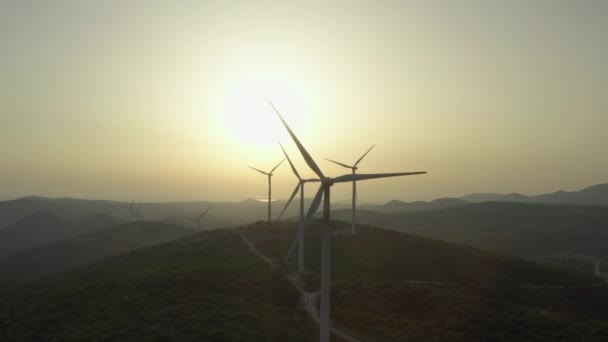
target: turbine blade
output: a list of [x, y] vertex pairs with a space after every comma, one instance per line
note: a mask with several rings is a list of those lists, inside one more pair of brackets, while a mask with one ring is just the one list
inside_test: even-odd
[[210, 210], [212, 208], [210, 205], [206, 211], [202, 213], [199, 219], [199, 220], [203, 218]]
[[364, 153], [355, 164], [354, 166], [357, 166], [364, 158], [375, 146], [375, 144], [371, 146], [367, 151], [367, 152]]
[[298, 183], [295, 188], [291, 196], [284, 207], [277, 220], [280, 220], [288, 207], [297, 193], [300, 187], [300, 184]]
[[326, 160], [336, 164], [342, 166], [346, 168], [352, 169], [353, 167], [336, 161], [329, 159], [326, 158]]
[[298, 179], [301, 180], [301, 178], [295, 167], [284, 149], [281, 143], [279, 141], [279, 144], [290, 165], [292, 170]]
[[424, 174], [428, 172], [417, 172], [397, 173], [393, 173], [371, 174], [350, 174], [337, 177], [332, 179], [334, 183], [337, 183], [356, 181], [359, 181], [371, 179], [385, 178], [390, 177], [404, 176]]
[[306, 150], [292, 131], [285, 121], [282, 116], [272, 103], [271, 101], [270, 104], [273, 109], [294, 141], [303, 157], [308, 165], [316, 175], [317, 174], [321, 179], [325, 178], [321, 170], [318, 166], [314, 160]]
[[304, 221], [304, 224], [308, 224], [308, 223], [314, 216], [319, 207], [320, 207], [321, 201], [323, 197], [324, 189], [323, 185], [321, 185], [314, 198], [308, 211]]
[[267, 175], [269, 174], [265, 172], [253, 167], [248, 165], [248, 167], [265, 175]]
[[292, 243], [290, 248], [285, 258], [284, 257], [284, 262], [287, 262], [295, 249], [296, 245], [298, 241], [297, 235], [296, 237]]
[[275, 166], [270, 172], [271, 175], [285, 160], [284, 158], [280, 163]]

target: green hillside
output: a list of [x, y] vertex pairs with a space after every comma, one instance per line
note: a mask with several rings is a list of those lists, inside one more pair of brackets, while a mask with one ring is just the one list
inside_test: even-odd
[[200, 234], [168, 243], [139, 250], [103, 261], [81, 269], [39, 281], [21, 288], [3, 289], [0, 295], [0, 335], [3, 340], [131, 340], [135, 339], [158, 340], [181, 340], [249, 341], [256, 340], [287, 341], [311, 341], [316, 335], [316, 327], [298, 307], [298, 294], [279, 273], [273, 271], [250, 253], [238, 236], [223, 230]]
[[[249, 249], [237, 235], [227, 230], [206, 232], [110, 258], [73, 271], [34, 282], [26, 286], [1, 289], [0, 294], [0, 334], [13, 340], [86, 339], [116, 340], [139, 339], [229, 341], [240, 340], [313, 341], [317, 339], [318, 327], [306, 314], [299, 301], [299, 294], [284, 277], [292, 272], [293, 264], [280, 264], [295, 234], [294, 223], [286, 222], [279, 225], [254, 224], [233, 228], [254, 244], [261, 253], [276, 260], [281, 267], [273, 270]], [[603, 283], [596, 278], [545, 267], [515, 258], [506, 257], [465, 247], [363, 225], [357, 235], [348, 235], [350, 227], [346, 222], [334, 222], [332, 245], [332, 321], [342, 330], [365, 341], [432, 340], [600, 340], [608, 338], [608, 293]], [[320, 244], [320, 228], [316, 222], [306, 232], [306, 266], [311, 271], [300, 280], [308, 291], [317, 291]]]
[[[608, 207], [590, 206], [488, 202], [426, 212], [392, 214], [364, 211], [358, 213], [358, 222], [364, 223], [456, 243], [465, 244], [478, 248], [504, 254], [520, 256], [554, 265], [591, 273], [595, 259], [608, 262]], [[350, 211], [336, 211], [334, 217], [346, 219], [350, 218]]]
[[[332, 319], [337, 325], [366, 340], [381, 341], [410, 340], [509, 340], [602, 339], [608, 337], [608, 292], [602, 280], [591, 276], [544, 267], [521, 259], [501, 256], [467, 247], [367, 226], [360, 227], [357, 235], [349, 235], [350, 225], [344, 222], [334, 222], [335, 235], [332, 242]], [[256, 227], [244, 227], [240, 230], [264, 253], [282, 260], [294, 235], [294, 230], [276, 227], [268, 228], [260, 224]], [[312, 226], [306, 232], [306, 264], [310, 274], [305, 278], [306, 286], [311, 292], [319, 288], [320, 227]], [[552, 288], [564, 285], [571, 287]]]

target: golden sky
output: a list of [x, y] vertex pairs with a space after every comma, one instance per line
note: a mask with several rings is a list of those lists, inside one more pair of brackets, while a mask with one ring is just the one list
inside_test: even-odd
[[[283, 158], [277, 143], [281, 139], [302, 173], [310, 174], [267, 103], [272, 99], [326, 173], [337, 176], [347, 171], [322, 160], [328, 158], [352, 164], [371, 144], [378, 144], [361, 165], [360, 172], [428, 171], [429, 175], [364, 182], [359, 187], [360, 199], [370, 201], [431, 199], [480, 191], [538, 193], [561, 189], [570, 190], [608, 181], [608, 96], [608, 1], [523, 1], [300, 1], [43, 1], [0, 1], [0, 137], [0, 199], [31, 195], [153, 200], [236, 200], [265, 197], [265, 178], [244, 166], [269, 169]], [[274, 176], [276, 197], [288, 197], [296, 181], [286, 164]], [[333, 199], [348, 199], [350, 186], [335, 186]]]

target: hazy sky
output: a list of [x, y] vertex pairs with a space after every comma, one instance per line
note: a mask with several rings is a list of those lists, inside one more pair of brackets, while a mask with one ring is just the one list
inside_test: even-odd
[[[181, 1], [52, 1], [0, 0], [0, 199], [32, 194], [94, 198], [158, 200], [190, 199], [233, 200], [266, 196], [266, 178], [246, 168], [245, 164], [269, 170], [282, 156], [276, 140], [282, 140], [303, 174], [309, 172], [266, 102], [272, 99], [326, 173], [337, 176], [348, 171], [323, 161], [325, 157], [352, 164], [373, 142], [378, 145], [361, 165], [360, 172], [429, 171], [428, 175], [360, 183], [360, 200], [429, 199], [478, 191], [538, 193], [561, 189], [572, 190], [608, 180], [608, 1], [506, 1], [335, 1], [331, 2]], [[296, 181], [286, 164], [274, 176], [277, 197], [288, 197]], [[335, 186], [334, 198], [348, 198], [351, 187]]]

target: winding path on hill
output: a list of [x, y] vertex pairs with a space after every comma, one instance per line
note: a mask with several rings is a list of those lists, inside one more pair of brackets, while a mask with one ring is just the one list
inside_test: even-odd
[[230, 229], [229, 231], [233, 232], [235, 234], [240, 237], [243, 242], [247, 245], [251, 252], [255, 254], [259, 257], [265, 262], [272, 268], [276, 268], [273, 260], [261, 254], [253, 244], [253, 243], [248, 240], [245, 236], [234, 230]]
[[[297, 274], [292, 274], [286, 276], [290, 283], [300, 292], [301, 300], [304, 305], [306, 311], [314, 322], [320, 325], [320, 318], [316, 304], [318, 301], [320, 291], [312, 292], [308, 292], [299, 284], [299, 278]], [[275, 268], [275, 264], [273, 260], [265, 256], [257, 250], [254, 244], [243, 235], [235, 230], [229, 229], [229, 231], [240, 237], [243, 242], [247, 245], [251, 252], [258, 256], [272, 268]], [[331, 325], [330, 331], [345, 341], [354, 342], [359, 342], [361, 341], [338, 329]]]

